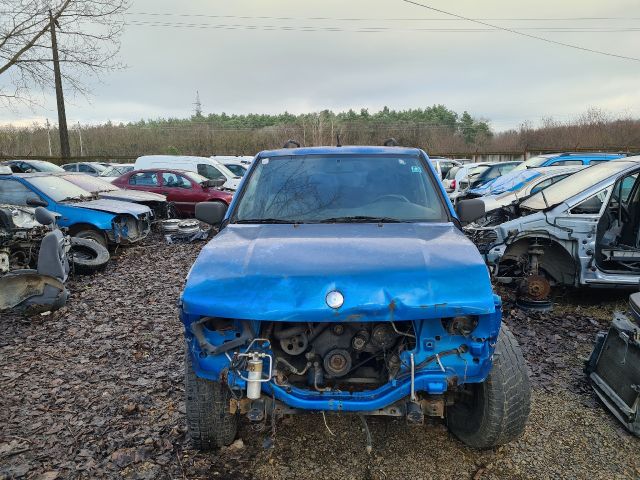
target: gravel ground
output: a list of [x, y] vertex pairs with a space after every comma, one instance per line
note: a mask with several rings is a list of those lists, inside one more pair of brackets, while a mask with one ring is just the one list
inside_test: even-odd
[[200, 245], [165, 245], [156, 237], [144, 245], [121, 251], [105, 272], [69, 282], [72, 296], [66, 308], [53, 314], [28, 318], [12, 314], [0, 314], [0, 478], [103, 478], [366, 479], [422, 478], [512, 479], [527, 478], [640, 478], [640, 440], [627, 434], [598, 402], [582, 376], [582, 361], [590, 352], [595, 332], [607, 326], [614, 308], [624, 308], [626, 294], [601, 293], [557, 298], [559, 304], [552, 314], [524, 314], [505, 301], [505, 319], [521, 343], [529, 366], [534, 390], [531, 417], [524, 437], [496, 450], [476, 451], [463, 446], [440, 423], [425, 427], [409, 427], [402, 421], [374, 417], [369, 422], [375, 448], [370, 456], [364, 450], [364, 435], [357, 417], [326, 415], [327, 427], [320, 415], [286, 418], [278, 423], [275, 447], [266, 451], [262, 446], [267, 434], [243, 422], [239, 437], [243, 441], [216, 453], [202, 454], [192, 450], [185, 435], [182, 364], [182, 333], [175, 304], [186, 274], [199, 249]]

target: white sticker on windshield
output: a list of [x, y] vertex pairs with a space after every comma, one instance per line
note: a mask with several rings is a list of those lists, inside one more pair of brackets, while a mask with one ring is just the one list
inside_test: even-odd
[[269, 162], [269, 158], [263, 158], [261, 161], [261, 162], [263, 165], [267, 165]]
[[399, 160], [399, 164], [404, 165], [406, 164], [406, 161], [403, 159], [397, 159]]
[[421, 173], [422, 171], [422, 169], [420, 167], [416, 166], [412, 166], [411, 169], [413, 173]]

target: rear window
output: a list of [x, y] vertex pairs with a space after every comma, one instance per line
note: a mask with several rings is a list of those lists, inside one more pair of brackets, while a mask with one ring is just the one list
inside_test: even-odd
[[158, 182], [156, 172], [140, 172], [132, 174], [129, 178], [129, 184], [133, 185], [146, 186], [158, 186]]

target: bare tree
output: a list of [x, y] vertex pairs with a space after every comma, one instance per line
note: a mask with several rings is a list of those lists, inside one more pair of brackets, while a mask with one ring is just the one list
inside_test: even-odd
[[128, 6], [128, 0], [0, 0], [0, 103], [10, 105], [16, 101], [32, 103], [36, 92], [42, 92], [52, 87], [54, 83], [50, 29], [50, 12], [58, 27], [56, 32], [62, 76], [66, 89], [83, 94], [88, 93], [86, 81], [90, 77], [99, 76], [101, 72], [120, 67], [115, 59], [120, 47], [119, 39], [124, 25], [123, 15]]

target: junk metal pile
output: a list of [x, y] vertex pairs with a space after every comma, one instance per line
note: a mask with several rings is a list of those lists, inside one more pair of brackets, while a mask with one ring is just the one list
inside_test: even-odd
[[[472, 394], [462, 405], [478, 406], [473, 389], [459, 389], [452, 397], [433, 395], [457, 387], [446, 379], [441, 387], [424, 375], [418, 386], [431, 395], [416, 396], [414, 372], [430, 363], [447, 374], [441, 358], [451, 354], [464, 364], [463, 380], [482, 374], [483, 354], [491, 362], [489, 315], [453, 316], [434, 327], [427, 320], [394, 322], [395, 299], [390, 302], [390, 322], [264, 322], [263, 339], [251, 334], [250, 322], [218, 317], [199, 317], [184, 311], [183, 279], [195, 270], [192, 290], [198, 292], [206, 275], [227, 280], [229, 271], [210, 271], [206, 257], [233, 267], [233, 254], [244, 259], [237, 234], [223, 229], [218, 237], [228, 249], [202, 255], [200, 269], [191, 267], [204, 241], [217, 232], [240, 179], [221, 160], [162, 156], [141, 157], [133, 168], [107, 180], [85, 175], [35, 162], [0, 166], [0, 332], [0, 478], [286, 478], [409, 478], [428, 470], [430, 477], [508, 478], [557, 477], [632, 478], [640, 477], [640, 294], [591, 287], [637, 287], [640, 279], [640, 158], [616, 154], [562, 154], [538, 156], [524, 162], [470, 164], [449, 159], [432, 160], [431, 174], [439, 176], [462, 221], [458, 226], [478, 247], [502, 301], [503, 322], [521, 347], [532, 388], [531, 413], [524, 434], [507, 435], [511, 443], [473, 440], [445, 414], [459, 395]], [[341, 410], [321, 407], [322, 392], [332, 392], [345, 405], [375, 387], [390, 398], [410, 374], [411, 402], [388, 403], [368, 418], [319, 413], [297, 418], [298, 410]], [[216, 366], [216, 354], [230, 365], [220, 376], [230, 387], [223, 392], [220, 424], [192, 420], [194, 405], [183, 401], [205, 393], [202, 369]], [[432, 349], [441, 332], [466, 341], [448, 353], [436, 353], [409, 367], [406, 352]], [[424, 173], [408, 148], [399, 163], [392, 157], [399, 172]], [[403, 223], [384, 216], [376, 221], [398, 236]], [[334, 289], [325, 297], [329, 308], [340, 309], [345, 299]], [[244, 221], [280, 227], [285, 222], [269, 215]], [[290, 408], [274, 399], [279, 387], [298, 404]], [[378, 206], [388, 200], [410, 200], [390, 190], [373, 201]], [[290, 150], [266, 152], [270, 158], [291, 158]], [[291, 234], [288, 259], [295, 264], [295, 234]], [[244, 174], [250, 161], [228, 162]], [[228, 410], [246, 420], [227, 425]], [[471, 368], [463, 358], [469, 348], [475, 348]], [[346, 154], [341, 168], [349, 168], [349, 147], [338, 149]], [[249, 342], [244, 355], [226, 353]], [[253, 162], [269, 173], [269, 159]], [[300, 157], [327, 152], [301, 149]], [[225, 431], [195, 431], [215, 424]], [[187, 329], [187, 357], [180, 316]], [[247, 396], [232, 386], [240, 379]], [[198, 452], [214, 445], [223, 447], [208, 453]], [[342, 222], [342, 215], [319, 224]], [[475, 443], [493, 449], [469, 449]], [[316, 171], [308, 178], [326, 179]]]

